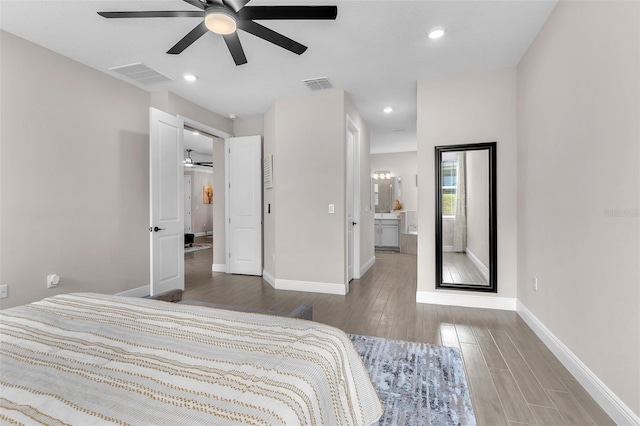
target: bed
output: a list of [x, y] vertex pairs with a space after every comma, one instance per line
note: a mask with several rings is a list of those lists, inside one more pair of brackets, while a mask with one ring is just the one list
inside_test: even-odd
[[376, 422], [382, 413], [382, 407], [361, 359], [345, 333], [330, 326], [299, 319], [169, 303], [160, 301], [85, 293], [75, 293], [51, 297], [35, 303], [0, 311], [0, 422], [87, 425], [95, 424], [212, 425], [366, 425]]

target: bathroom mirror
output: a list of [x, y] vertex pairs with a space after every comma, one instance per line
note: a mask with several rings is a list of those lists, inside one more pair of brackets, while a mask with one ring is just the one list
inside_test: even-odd
[[402, 178], [398, 176], [386, 178], [384, 176], [377, 179], [373, 178], [374, 198], [375, 213], [389, 213], [393, 212], [396, 205], [395, 200], [398, 200], [402, 205]]
[[439, 146], [435, 147], [436, 217], [436, 288], [490, 292], [497, 292], [497, 239], [496, 164], [496, 142], [474, 144]]

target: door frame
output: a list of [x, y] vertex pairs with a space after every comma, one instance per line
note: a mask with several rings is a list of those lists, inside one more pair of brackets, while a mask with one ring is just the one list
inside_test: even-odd
[[225, 157], [225, 192], [225, 227], [224, 231], [225, 247], [225, 270], [223, 271], [216, 269], [212, 259], [212, 271], [230, 273], [230, 264], [229, 260], [230, 256], [229, 237], [229, 222], [230, 218], [229, 205], [229, 159], [228, 155], [229, 149], [229, 139], [234, 137], [232, 134], [210, 126], [201, 123], [179, 114], [177, 117], [183, 120], [186, 125], [193, 129], [216, 137], [224, 140]]
[[[360, 185], [361, 179], [360, 175], [361, 137], [361, 131], [353, 119], [347, 113], [346, 118], [345, 141], [345, 159], [348, 158], [346, 151], [348, 147], [346, 142], [347, 138], [347, 133], [352, 133], [353, 137], [352, 168], [351, 166], [353, 191], [353, 215], [354, 221], [359, 225], [353, 226], [353, 279], [361, 279], [360, 253], [361, 233], [361, 190]], [[349, 289], [348, 264], [349, 249], [348, 244], [348, 225], [347, 221], [348, 213], [346, 185], [346, 174], [349, 170], [345, 162], [345, 210], [344, 214], [345, 220], [345, 278], [346, 292], [348, 293]]]

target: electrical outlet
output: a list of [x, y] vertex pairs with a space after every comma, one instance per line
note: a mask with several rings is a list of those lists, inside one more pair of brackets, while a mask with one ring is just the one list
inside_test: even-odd
[[533, 287], [534, 291], [538, 291], [538, 281], [537, 277], [534, 277], [533, 280]]
[[7, 298], [8, 296], [8, 285], [4, 284], [6, 285], [0, 285], [0, 299]]
[[329, 208], [328, 211], [331, 215], [332, 214], [335, 212], [335, 205], [333, 204], [329, 204]]

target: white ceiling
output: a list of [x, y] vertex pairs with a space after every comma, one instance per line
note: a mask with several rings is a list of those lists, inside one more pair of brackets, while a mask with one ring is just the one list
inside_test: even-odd
[[[338, 1], [314, 0], [254, 0], [248, 5], [334, 4], [339, 7], [336, 21], [263, 21], [262, 24], [310, 47], [303, 55], [298, 56], [242, 31], [239, 35], [249, 63], [236, 67], [221, 37], [212, 33], [206, 34], [180, 55], [168, 55], [164, 53], [201, 21], [197, 18], [106, 19], [96, 15], [97, 11], [164, 10], [198, 10], [181, 0], [10, 1], [2, 0], [0, 4], [0, 28], [102, 71], [114, 75], [108, 68], [140, 62], [176, 80], [166, 84], [139, 87], [149, 91], [171, 91], [221, 115], [236, 114], [239, 118], [260, 115], [278, 98], [309, 93], [300, 80], [327, 76], [335, 87], [346, 91], [371, 129], [371, 153], [409, 151], [416, 150], [416, 80], [453, 74], [511, 67], [517, 65], [557, 2], [542, 0], [479, 1], [367, 0]], [[425, 36], [432, 27], [445, 27], [448, 33], [440, 40], [430, 40]], [[198, 76], [197, 83], [188, 83], [181, 78], [187, 72]], [[394, 110], [392, 114], [384, 114], [381, 109], [390, 105]]]

